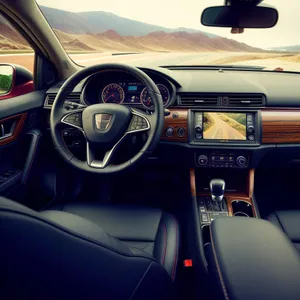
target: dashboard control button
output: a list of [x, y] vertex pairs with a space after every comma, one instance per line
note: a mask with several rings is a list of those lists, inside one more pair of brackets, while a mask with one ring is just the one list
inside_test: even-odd
[[249, 135], [248, 138], [248, 140], [253, 141], [255, 140], [255, 136], [253, 135]]
[[239, 156], [236, 161], [237, 165], [240, 167], [246, 167], [247, 165], [247, 159], [243, 156]]
[[196, 137], [197, 140], [201, 140], [203, 137], [202, 133], [197, 133], [195, 137]]
[[248, 126], [247, 131], [249, 134], [253, 134], [255, 131], [255, 129], [253, 125], [249, 125], [251, 126]]
[[208, 215], [207, 213], [203, 213], [201, 214], [202, 222], [209, 222]]
[[204, 166], [206, 166], [208, 163], [208, 157], [205, 155], [200, 155], [198, 159], [198, 161], [199, 165]]
[[202, 126], [203, 125], [198, 125], [200, 124], [196, 125], [195, 130], [197, 133], [201, 133], [203, 129]]
[[172, 137], [174, 133], [174, 128], [172, 127], [168, 127], [166, 130], [166, 136], [168, 137]]
[[174, 112], [172, 115], [173, 120], [174, 119], [178, 119], [179, 117], [179, 116], [178, 112]]
[[177, 136], [180, 137], [184, 137], [185, 135], [186, 130], [182, 127], [181, 127], [177, 129]]
[[200, 206], [200, 212], [203, 213], [204, 212], [205, 214], [206, 210], [206, 209], [204, 205], [202, 206]]

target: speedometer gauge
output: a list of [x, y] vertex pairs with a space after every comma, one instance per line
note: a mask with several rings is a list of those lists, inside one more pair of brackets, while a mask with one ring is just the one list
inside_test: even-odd
[[[140, 99], [141, 103], [147, 108], [153, 108], [154, 106], [153, 102], [151, 98], [148, 93], [147, 88], [144, 88], [142, 92], [141, 91]], [[157, 84], [157, 86], [161, 94], [164, 106], [166, 106], [168, 103], [170, 98], [170, 94], [168, 89], [165, 85], [161, 84]]]
[[102, 97], [102, 101], [105, 103], [113, 103], [120, 104], [124, 101], [125, 97], [125, 94], [123, 88], [118, 84], [116, 83], [112, 83], [108, 85], [103, 89], [101, 97]]

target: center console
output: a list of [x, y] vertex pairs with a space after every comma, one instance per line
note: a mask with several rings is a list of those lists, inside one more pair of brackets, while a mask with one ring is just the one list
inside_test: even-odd
[[248, 168], [251, 164], [251, 154], [252, 147], [258, 147], [261, 143], [261, 111], [249, 111], [233, 110], [229, 111], [219, 110], [189, 110], [189, 140], [191, 145], [200, 147], [194, 152], [194, 161], [196, 167], [209, 168], [226, 168], [243, 169]]
[[191, 191], [193, 196], [197, 198], [197, 203], [200, 227], [202, 232], [203, 246], [210, 244], [210, 240], [209, 227], [213, 221], [220, 218], [237, 217], [258, 218], [259, 216], [253, 197], [254, 181], [254, 169], [238, 169], [234, 171], [226, 169], [218, 169], [212, 168], [210, 169], [191, 169], [190, 173]]

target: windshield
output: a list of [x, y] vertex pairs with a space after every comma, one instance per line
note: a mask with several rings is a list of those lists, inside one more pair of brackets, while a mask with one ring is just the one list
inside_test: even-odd
[[222, 65], [244, 67], [254, 67], [258, 70], [295, 71], [300, 73], [300, 50], [298, 24], [298, 14], [300, 10], [300, 2], [296, 0], [283, 1], [279, 0], [269, 0], [263, 2], [277, 8], [279, 15], [279, 23], [272, 29], [245, 29], [244, 34], [231, 34], [231, 28], [216, 28], [203, 26], [200, 22], [201, 13], [206, 7], [223, 4], [224, 0], [188, 0], [184, 1], [164, 0], [151, 0], [147, 1], [133, 0], [86, 0], [82, 1], [64, 0], [38, 0], [41, 9], [65, 49], [76, 63], [83, 66], [106, 62], [119, 62], [141, 66], [209, 66]]

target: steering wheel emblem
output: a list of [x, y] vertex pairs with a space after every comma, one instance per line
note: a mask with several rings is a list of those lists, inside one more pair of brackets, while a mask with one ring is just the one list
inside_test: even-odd
[[100, 131], [106, 131], [110, 124], [112, 119], [112, 115], [110, 114], [96, 114], [95, 117], [96, 128]]

